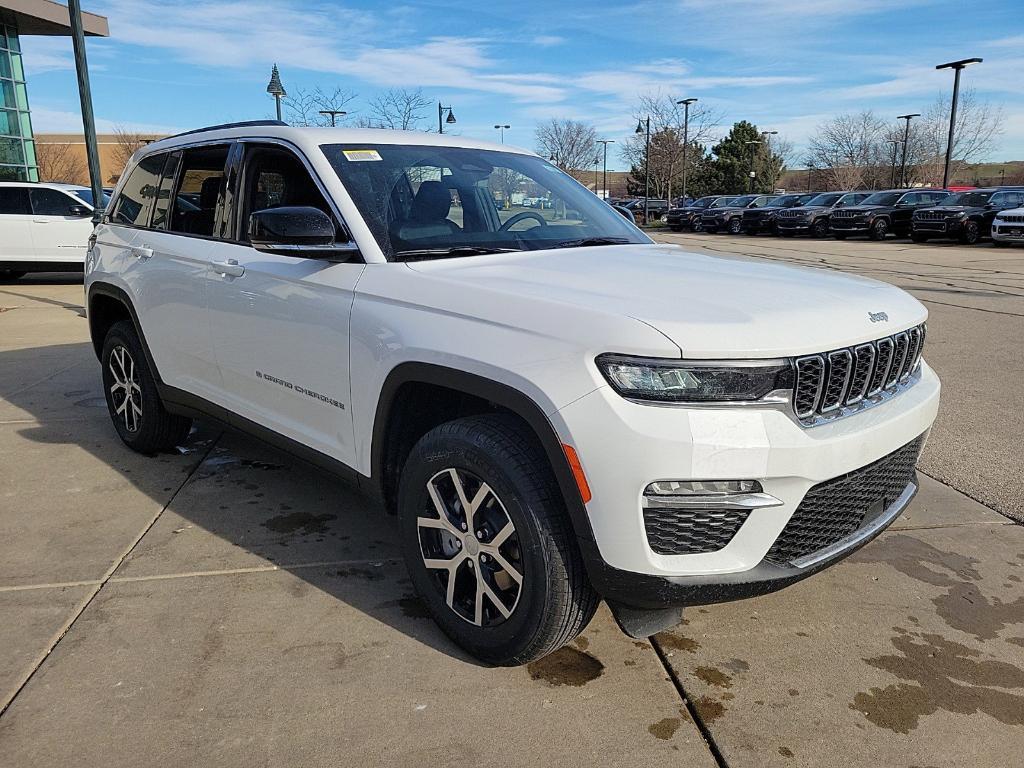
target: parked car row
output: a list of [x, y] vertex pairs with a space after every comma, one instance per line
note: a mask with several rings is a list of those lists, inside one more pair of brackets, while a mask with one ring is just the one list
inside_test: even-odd
[[1024, 242], [1024, 187], [993, 187], [953, 193], [948, 190], [927, 188], [769, 195], [709, 196], [700, 198], [687, 206], [670, 209], [663, 218], [671, 230], [755, 235], [766, 233], [787, 237], [802, 234], [818, 237], [832, 236], [838, 239], [861, 236], [880, 241], [890, 236], [911, 238], [917, 243], [935, 239], [953, 239], [965, 244], [974, 244], [987, 237], [1000, 246], [1015, 242]]

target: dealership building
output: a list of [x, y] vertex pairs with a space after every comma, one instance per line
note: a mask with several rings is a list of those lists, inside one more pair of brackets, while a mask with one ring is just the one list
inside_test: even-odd
[[[29, 105], [28, 86], [20, 41], [22, 37], [36, 35], [68, 37], [68, 50], [72, 49], [68, 6], [48, 0], [0, 0], [0, 180], [38, 181], [36, 150]], [[105, 17], [82, 12], [83, 30], [87, 36], [109, 36], [108, 22]]]

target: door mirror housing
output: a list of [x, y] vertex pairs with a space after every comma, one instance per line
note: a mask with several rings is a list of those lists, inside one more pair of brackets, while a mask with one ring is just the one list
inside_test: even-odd
[[331, 217], [321, 210], [311, 206], [285, 206], [255, 211], [251, 214], [248, 223], [248, 234], [251, 245], [257, 251], [301, 258], [311, 258], [342, 262], [351, 260], [359, 251], [353, 242], [336, 242], [336, 227]]
[[84, 218], [93, 216], [93, 210], [86, 205], [74, 204], [69, 206], [68, 213], [69, 216]]

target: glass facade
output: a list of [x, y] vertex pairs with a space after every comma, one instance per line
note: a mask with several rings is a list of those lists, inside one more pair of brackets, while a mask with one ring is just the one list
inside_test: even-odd
[[0, 20], [0, 180], [38, 181], [38, 173], [34, 140], [31, 123], [22, 57], [17, 30], [14, 26]]

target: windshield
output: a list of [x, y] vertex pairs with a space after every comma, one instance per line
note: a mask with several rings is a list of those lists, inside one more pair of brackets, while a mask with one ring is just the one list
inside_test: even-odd
[[735, 203], [739, 198], [733, 197], [723, 197], [717, 199], [709, 208], [720, 208], [729, 207]]
[[791, 195], [783, 195], [767, 202], [765, 207], [792, 207], [801, 204], [802, 201], [810, 199], [810, 195], [800, 195], [795, 194]]
[[330, 144], [321, 147], [388, 260], [471, 255], [482, 253], [625, 243], [651, 243], [648, 238], [620, 214], [561, 170], [538, 157], [509, 152], [456, 147], [379, 144]]
[[759, 197], [758, 195], [744, 195], [733, 199], [731, 207], [745, 207]]
[[891, 206], [895, 204], [904, 193], [899, 192], [879, 192], [870, 195], [862, 201], [862, 205], [870, 205]]
[[981, 207], [986, 205], [991, 197], [994, 193], [990, 191], [981, 192], [979, 191], [969, 191], [948, 196], [939, 203], [943, 206], [958, 206]]
[[713, 195], [709, 197], [703, 197], [693, 202], [690, 207], [695, 208], [706, 208], [710, 206], [716, 199]]
[[[76, 188], [69, 191], [77, 197], [93, 207], [93, 197], [92, 190], [87, 188]], [[105, 208], [110, 199], [110, 196], [105, 190], [102, 194], [102, 199], [101, 208]]]
[[816, 196], [806, 203], [806, 206], [816, 206], [831, 207], [844, 196], [840, 193], [824, 193]]

